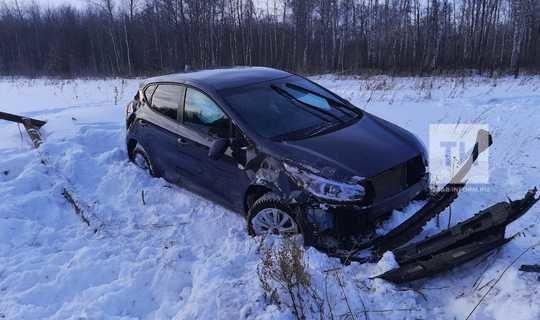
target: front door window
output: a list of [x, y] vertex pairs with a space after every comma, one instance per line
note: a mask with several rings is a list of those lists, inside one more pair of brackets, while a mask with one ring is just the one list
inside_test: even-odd
[[219, 107], [213, 100], [203, 93], [195, 89], [188, 88], [186, 94], [184, 110], [184, 124], [213, 137], [226, 138], [229, 136], [229, 120]]

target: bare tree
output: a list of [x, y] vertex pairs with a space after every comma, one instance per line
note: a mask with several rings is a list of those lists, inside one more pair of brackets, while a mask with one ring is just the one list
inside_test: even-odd
[[137, 75], [184, 70], [186, 65], [198, 68], [232, 65], [265, 65], [306, 73], [336, 72], [355, 73], [371, 70], [388, 72], [426, 73], [474, 69], [481, 71], [511, 71], [517, 75], [521, 70], [540, 71], [540, 0], [362, 0], [268, 0], [264, 1], [242, 0], [121, 0], [93, 0], [86, 8], [76, 9], [68, 5], [44, 9], [35, 4], [24, 5], [17, 0], [9, 2], [0, 2], [0, 74], [99, 75]]

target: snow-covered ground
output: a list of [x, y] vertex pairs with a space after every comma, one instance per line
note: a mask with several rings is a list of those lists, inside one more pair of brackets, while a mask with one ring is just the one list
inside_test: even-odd
[[[127, 161], [124, 143], [124, 107], [136, 91], [138, 80], [34, 80], [2, 78], [0, 110], [48, 120], [42, 130], [46, 141], [38, 150], [32, 149], [24, 132], [20, 133], [16, 124], [0, 121], [0, 319], [172, 319], [291, 319], [294, 315], [286, 308], [269, 304], [259, 283], [257, 270], [260, 260], [258, 241], [247, 236], [243, 218], [163, 180], [150, 178]], [[482, 191], [466, 190], [452, 207], [452, 224], [496, 202], [522, 196], [529, 187], [540, 184], [540, 77], [487, 79], [483, 78], [401, 78], [379, 77], [362, 79], [322, 76], [313, 78], [366, 110], [411, 130], [427, 143], [429, 123], [488, 123], [495, 140], [490, 156], [490, 187]], [[370, 278], [390, 266], [391, 258], [379, 263], [343, 267], [339, 272], [344, 288], [340, 288], [331, 269], [342, 267], [338, 261], [309, 248], [305, 253], [314, 288], [327, 298], [335, 320], [352, 311], [356, 319], [464, 319], [494, 283], [493, 288], [473, 315], [472, 319], [540, 319], [540, 283], [535, 275], [518, 272], [521, 263], [540, 263], [539, 249], [532, 249], [506, 271], [499, 282], [494, 282], [521, 252], [540, 240], [540, 205], [508, 228], [508, 235], [519, 233], [518, 237], [493, 255], [472, 262], [435, 278], [401, 286]], [[83, 223], [61, 194], [65, 188], [74, 194], [90, 220], [90, 227]], [[422, 204], [414, 202], [401, 213], [397, 211], [388, 225], [394, 225]], [[430, 222], [422, 236], [439, 231], [434, 222]], [[447, 225], [446, 213], [441, 216], [442, 226]]]

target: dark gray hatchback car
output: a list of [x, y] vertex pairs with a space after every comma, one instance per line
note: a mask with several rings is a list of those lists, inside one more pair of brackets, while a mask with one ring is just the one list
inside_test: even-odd
[[153, 175], [162, 177], [246, 216], [250, 233], [256, 235], [269, 233], [280, 234], [303, 233], [305, 241], [317, 242], [322, 238], [343, 239], [364, 234], [368, 226], [394, 209], [403, 207], [427, 189], [427, 160], [425, 148], [414, 135], [399, 127], [359, 109], [346, 100], [305, 78], [280, 70], [257, 67], [208, 70], [162, 76], [144, 81], [134, 100], [127, 106], [127, 148], [130, 159]]

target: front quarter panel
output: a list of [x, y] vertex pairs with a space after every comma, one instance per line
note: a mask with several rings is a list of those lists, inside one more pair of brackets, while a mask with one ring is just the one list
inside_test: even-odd
[[263, 160], [262, 160], [258, 170], [254, 171], [255, 173], [253, 178], [254, 184], [261, 185], [268, 187], [281, 196], [285, 196], [288, 192], [290, 188], [289, 189], [288, 183], [284, 174], [281, 163], [277, 161], [271, 157], [267, 157]]
[[303, 201], [301, 199], [305, 200], [306, 196], [305, 191], [298, 186], [290, 177], [286, 172], [283, 166], [282, 161], [270, 156], [264, 156], [264, 159], [260, 161], [260, 166], [255, 170], [251, 170], [252, 178], [251, 176], [252, 185], [262, 186], [270, 190], [276, 194], [282, 199], [292, 205]]

